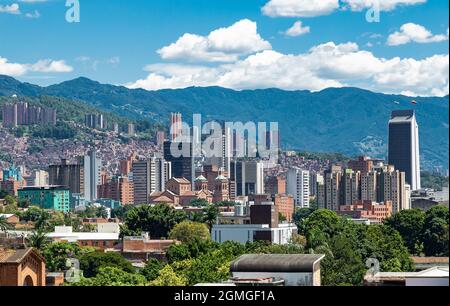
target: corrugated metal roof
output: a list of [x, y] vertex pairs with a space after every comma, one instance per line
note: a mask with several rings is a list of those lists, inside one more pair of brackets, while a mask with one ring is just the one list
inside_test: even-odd
[[247, 254], [241, 256], [236, 260], [231, 263], [231, 272], [289, 272], [293, 273], [298, 272], [313, 272], [314, 264], [322, 259], [326, 256], [322, 254]]

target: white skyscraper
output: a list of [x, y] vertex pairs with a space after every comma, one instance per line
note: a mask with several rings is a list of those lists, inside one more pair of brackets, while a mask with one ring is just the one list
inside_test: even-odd
[[406, 182], [410, 185], [412, 190], [416, 190], [421, 189], [420, 166], [419, 141], [419, 130], [414, 110], [401, 110], [399, 111], [393, 111], [389, 125], [389, 151], [388, 156], [389, 164], [394, 166], [396, 170], [406, 173]]
[[296, 206], [302, 208], [309, 207], [310, 201], [310, 175], [309, 171], [306, 171], [299, 168], [293, 168], [288, 171], [287, 176], [287, 193], [294, 196], [294, 201]]

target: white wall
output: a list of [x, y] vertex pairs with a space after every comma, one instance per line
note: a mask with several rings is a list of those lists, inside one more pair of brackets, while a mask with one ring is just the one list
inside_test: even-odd
[[[232, 274], [233, 278], [249, 279], [266, 278], [271, 278], [271, 277], [285, 280], [285, 286], [314, 286], [313, 279], [313, 273], [304, 273], [298, 272], [294, 273], [276, 272], [233, 272]], [[320, 284], [315, 284], [318, 285]]]

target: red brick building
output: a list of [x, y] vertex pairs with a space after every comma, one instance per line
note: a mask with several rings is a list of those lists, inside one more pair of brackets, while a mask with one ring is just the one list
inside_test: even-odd
[[277, 207], [280, 214], [285, 217], [288, 222], [292, 221], [295, 208], [294, 199], [292, 195], [282, 194], [276, 194], [274, 197], [274, 205]]
[[393, 206], [391, 201], [386, 201], [386, 203], [378, 203], [370, 201], [358, 201], [352, 205], [346, 205], [340, 206], [340, 211], [339, 209], [338, 214], [348, 216], [355, 219], [369, 219], [372, 224], [381, 224], [384, 220], [392, 215], [393, 211]]
[[46, 286], [45, 263], [45, 259], [40, 255], [38, 251], [32, 248], [25, 248], [16, 250], [8, 249], [0, 249], [0, 286]]

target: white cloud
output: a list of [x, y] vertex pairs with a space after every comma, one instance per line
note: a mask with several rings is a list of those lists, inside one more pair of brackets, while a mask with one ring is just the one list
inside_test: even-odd
[[190, 61], [223, 62], [230, 62], [235, 61], [241, 56], [264, 50], [267, 50], [272, 48], [269, 42], [263, 40], [257, 32], [257, 27], [256, 23], [247, 19], [242, 19], [231, 26], [226, 28], [221, 28], [211, 32], [208, 36], [203, 36], [187, 33], [180, 37], [176, 42], [164, 47], [157, 51], [163, 59], [184, 59]]
[[11, 63], [7, 59], [0, 56], [0, 74], [12, 76], [20, 76], [24, 75], [29, 72], [54, 73], [60, 73], [69, 72], [73, 71], [73, 67], [66, 64], [65, 61], [61, 60], [56, 61], [48, 59], [46, 60], [40, 60], [33, 64], [29, 64]]
[[391, 93], [413, 92], [419, 95], [448, 95], [449, 71], [448, 55], [437, 55], [420, 60], [408, 58], [401, 59], [397, 57], [390, 59], [378, 58], [368, 51], [360, 50], [357, 44], [353, 43], [337, 44], [330, 42], [313, 47], [306, 53], [296, 55], [284, 54], [270, 50], [263, 51], [232, 63], [219, 65], [215, 67], [205, 66], [189, 66], [177, 64], [160, 64], [147, 66], [146, 69], [149, 73], [148, 77], [126, 85], [131, 88], [141, 88], [152, 90], [167, 88], [182, 88], [192, 86], [221, 86], [238, 90], [275, 87], [288, 90], [296, 90], [307, 89], [315, 91], [330, 87], [354, 86], [380, 92]]
[[400, 6], [415, 5], [422, 4], [427, 2], [427, 0], [341, 0], [345, 3], [344, 8], [349, 8], [353, 11], [360, 11], [374, 7], [379, 5], [380, 11], [391, 11], [395, 9]]
[[296, 21], [292, 27], [288, 29], [285, 33], [285, 35], [293, 37], [300, 36], [305, 34], [310, 33], [310, 27], [308, 26], [304, 27], [301, 21]]
[[405, 5], [415, 5], [424, 3], [428, 0], [340, 0], [270, 0], [262, 9], [263, 14], [272, 17], [312, 17], [328, 15], [339, 9], [355, 11], [360, 11], [374, 7], [375, 5], [379, 5], [380, 10], [385, 11], [391, 11], [400, 6]]
[[272, 17], [312, 17], [324, 15], [327, 15], [339, 8], [339, 0], [270, 0], [262, 9], [263, 14]]
[[27, 70], [26, 66], [21, 64], [15, 63], [9, 63], [7, 59], [0, 56], [0, 75], [19, 76], [25, 74]]
[[118, 65], [120, 62], [120, 57], [116, 56], [114, 57], [112, 57], [107, 60], [107, 63], [113, 65]]
[[24, 15], [28, 18], [39, 18], [41, 16], [39, 12], [39, 11], [36, 10], [32, 13], [27, 13]]
[[449, 38], [447, 29], [447, 34], [434, 35], [428, 30], [424, 26], [412, 23], [408, 23], [401, 26], [400, 30], [392, 34], [388, 37], [387, 44], [391, 46], [395, 46], [407, 44], [412, 42], [421, 43], [429, 43], [445, 41]]
[[51, 73], [55, 73], [72, 72], [74, 68], [68, 65], [67, 65], [65, 61], [61, 60], [57, 61], [49, 60], [51, 59], [48, 59], [44, 60], [40, 60], [34, 64], [30, 65], [28, 65], [30, 71], [38, 72]]
[[17, 14], [15, 15], [21, 14], [20, 9], [20, 8], [19, 4], [15, 3], [14, 3], [10, 5], [0, 5], [0, 13]]

